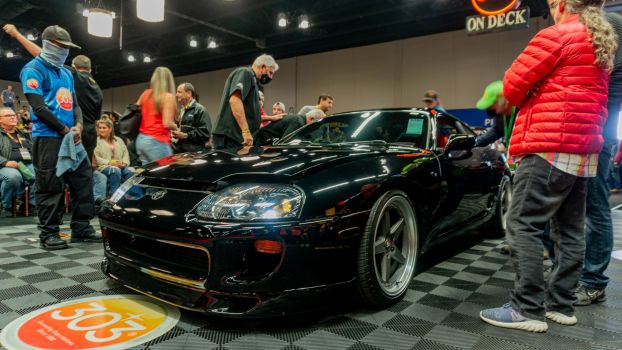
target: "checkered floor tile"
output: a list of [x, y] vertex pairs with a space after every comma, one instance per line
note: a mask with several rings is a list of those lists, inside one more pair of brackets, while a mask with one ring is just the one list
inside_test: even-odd
[[[601, 304], [577, 309], [578, 325], [569, 328], [551, 324], [546, 334], [534, 334], [491, 327], [478, 319], [480, 309], [502, 305], [506, 302], [513, 279], [513, 272], [506, 255], [501, 254], [500, 247], [505, 242], [498, 240], [476, 241], [453, 257], [437, 262], [414, 278], [403, 301], [385, 310], [367, 310], [358, 306], [336, 307], [333, 313], [310, 317], [306, 315], [286, 320], [240, 321], [224, 320], [182, 310], [180, 322], [167, 334], [132, 349], [253, 349], [325, 350], [330, 349], [385, 349], [389, 350], [428, 349], [622, 349], [622, 261], [613, 259], [608, 272], [612, 281], [607, 291], [609, 300]], [[52, 252], [38, 249], [37, 231], [32, 219], [1, 219], [0, 224], [0, 329], [21, 315], [45, 306], [72, 299], [101, 295], [132, 293], [106, 277], [98, 270], [103, 248], [98, 244], [73, 244], [70, 249]], [[617, 241], [615, 250], [622, 250], [622, 211], [614, 211], [614, 222]]]

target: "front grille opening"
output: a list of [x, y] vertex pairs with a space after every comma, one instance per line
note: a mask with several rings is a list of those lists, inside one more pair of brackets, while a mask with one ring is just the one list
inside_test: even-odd
[[238, 243], [243, 246], [245, 266], [243, 270], [225, 279], [225, 283], [232, 285], [247, 285], [259, 282], [267, 278], [278, 269], [282, 259], [283, 253], [277, 254], [268, 254], [257, 252], [254, 245], [255, 240], [245, 240]]
[[123, 257], [130, 259], [148, 268], [153, 268], [173, 272], [178, 275], [197, 280], [205, 279], [209, 273], [210, 267], [210, 259], [208, 253], [204, 250], [181, 246], [176, 245], [140, 236], [114, 230], [108, 228], [108, 239], [107, 244], [112, 252]]

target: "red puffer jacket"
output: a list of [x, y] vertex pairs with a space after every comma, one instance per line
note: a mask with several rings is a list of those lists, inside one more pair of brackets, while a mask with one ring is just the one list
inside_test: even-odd
[[609, 73], [595, 65], [594, 49], [585, 25], [579, 22], [579, 15], [573, 15], [561, 23], [542, 30], [534, 37], [505, 74], [503, 83], [505, 96], [510, 103], [520, 108], [512, 134], [510, 152], [513, 156], [543, 152], [552, 152], [582, 154], [600, 153], [603, 141], [602, 131], [607, 115], [607, 101]]

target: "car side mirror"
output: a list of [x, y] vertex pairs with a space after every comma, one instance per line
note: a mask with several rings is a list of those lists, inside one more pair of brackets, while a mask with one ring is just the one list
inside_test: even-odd
[[475, 147], [475, 137], [467, 135], [452, 135], [445, 147], [445, 154], [448, 160], [460, 160], [469, 158], [472, 154], [471, 150]]

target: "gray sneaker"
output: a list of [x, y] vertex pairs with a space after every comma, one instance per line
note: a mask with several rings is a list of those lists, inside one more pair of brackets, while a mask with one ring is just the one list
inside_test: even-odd
[[606, 300], [605, 289], [601, 289], [591, 288], [581, 284], [580, 283], [576, 290], [575, 294], [577, 299], [574, 305], [579, 306], [585, 306], [589, 305], [593, 303], [597, 303], [602, 302]]

